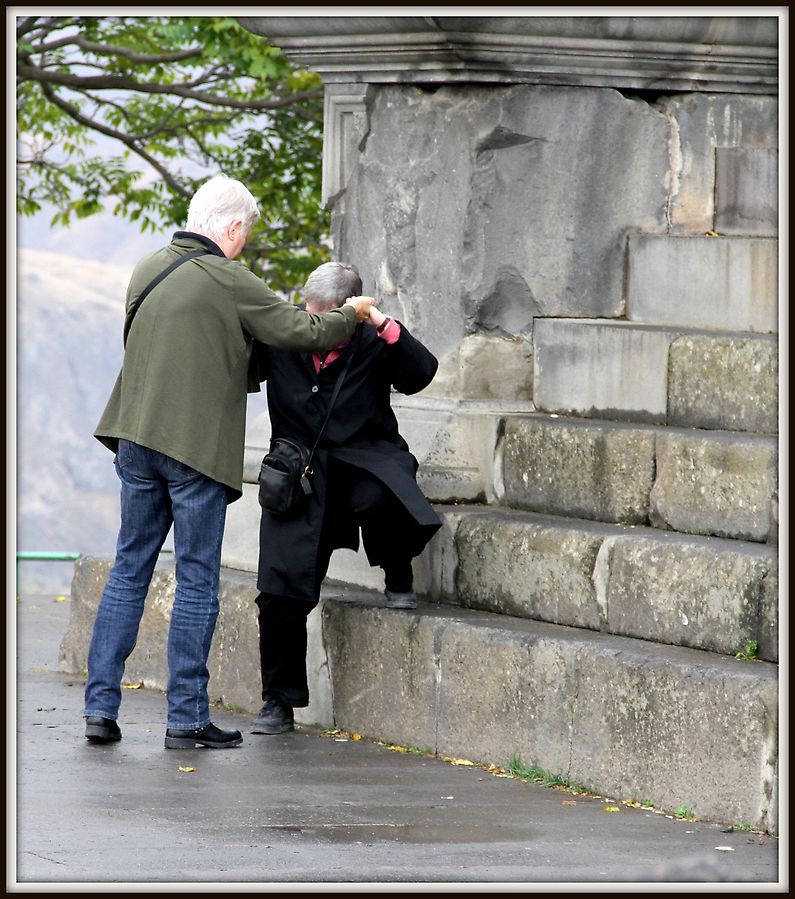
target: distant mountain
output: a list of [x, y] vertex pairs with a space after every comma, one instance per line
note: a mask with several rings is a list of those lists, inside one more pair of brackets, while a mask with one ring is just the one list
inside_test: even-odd
[[50, 226], [54, 210], [47, 210], [29, 218], [22, 218], [17, 221], [17, 243], [20, 248], [45, 251], [93, 261], [100, 260], [114, 265], [125, 266], [130, 270], [139, 259], [148, 252], [168, 243], [176, 227], [158, 234], [140, 232], [135, 224], [106, 212], [73, 221], [68, 228]]
[[[118, 484], [110, 453], [92, 435], [121, 365], [125, 291], [131, 268], [40, 250], [21, 249], [17, 254], [17, 382], [16, 387], [17, 549], [113, 553], [118, 523]], [[68, 565], [25, 562], [21, 567], [22, 587], [57, 583], [67, 592], [72, 570]]]

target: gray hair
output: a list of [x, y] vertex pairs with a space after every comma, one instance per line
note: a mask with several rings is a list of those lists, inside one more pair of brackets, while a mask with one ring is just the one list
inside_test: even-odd
[[349, 297], [361, 295], [362, 287], [362, 281], [357, 271], [351, 266], [337, 262], [329, 262], [321, 265], [312, 272], [305, 283], [303, 292], [305, 304], [310, 304], [324, 311], [342, 306]]
[[223, 174], [208, 179], [196, 192], [190, 202], [186, 226], [186, 230], [204, 235], [214, 240], [222, 238], [228, 226], [237, 221], [243, 221], [243, 229], [247, 232], [259, 218], [260, 212], [255, 198], [242, 183]]

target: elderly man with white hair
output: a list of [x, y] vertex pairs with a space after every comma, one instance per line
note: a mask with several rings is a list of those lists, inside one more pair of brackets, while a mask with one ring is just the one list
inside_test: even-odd
[[[311, 492], [292, 512], [274, 514], [264, 502], [261, 517], [257, 596], [263, 705], [252, 726], [252, 734], [277, 734], [294, 730], [294, 708], [309, 705], [306, 665], [308, 613], [316, 606], [333, 551], [338, 548], [358, 549], [360, 535], [369, 563], [383, 571], [387, 608], [412, 610], [418, 603], [413, 587], [412, 559], [419, 554], [442, 523], [416, 482], [418, 463], [401, 434], [391, 403], [391, 389], [413, 395], [431, 384], [439, 362], [405, 325], [373, 307], [366, 322], [330, 352], [298, 352], [256, 343], [261, 377], [266, 380], [273, 439], [287, 439], [308, 449], [318, 442], [311, 464]], [[332, 261], [313, 271], [303, 289], [307, 310], [328, 318], [363, 288], [360, 276], [351, 266]]]
[[242, 743], [240, 731], [223, 731], [210, 721], [207, 660], [218, 612], [221, 546], [227, 505], [242, 495], [246, 393], [260, 388], [250, 364], [254, 340], [288, 350], [321, 352], [352, 336], [358, 322], [367, 319], [373, 299], [358, 296], [330, 315], [311, 314], [279, 299], [260, 279], [236, 262], [260, 213], [254, 198], [242, 183], [220, 174], [201, 186], [190, 201], [186, 231], [176, 231], [170, 245], [145, 257], [133, 271], [127, 292], [124, 364], [94, 435], [115, 454], [115, 467], [121, 483], [121, 518], [115, 560], [98, 608], [89, 650], [84, 712], [87, 739], [94, 743], [114, 743], [122, 738], [117, 721], [125, 661], [134, 648], [145, 599], [160, 550], [173, 523], [177, 584], [168, 635], [168, 664], [166, 749], [227, 748]]

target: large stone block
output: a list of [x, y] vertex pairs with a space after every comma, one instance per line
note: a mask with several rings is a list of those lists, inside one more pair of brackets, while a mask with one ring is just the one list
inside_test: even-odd
[[762, 336], [756, 337], [705, 335], [683, 335], [673, 341], [670, 348], [668, 399], [668, 419], [670, 424], [696, 428], [711, 428], [772, 434], [778, 433], [778, 342], [775, 338]]
[[655, 481], [650, 498], [650, 521], [655, 526], [684, 532], [763, 542], [771, 537], [774, 495], [777, 491], [777, 444], [775, 439], [719, 433], [708, 434], [683, 432], [658, 433], [656, 450], [657, 468]]
[[435, 659], [438, 655], [439, 623], [433, 616], [421, 616], [409, 612], [397, 613], [365, 600], [356, 603], [344, 602], [328, 603], [323, 609], [323, 626], [328, 654], [337, 726], [402, 745], [428, 749], [436, 748], [436, 721], [438, 714], [438, 691]]
[[689, 427], [776, 433], [778, 422], [778, 338], [766, 335], [698, 333], [688, 329], [613, 321], [539, 318], [534, 326], [534, 405], [539, 411], [640, 422], [665, 423]]
[[777, 583], [777, 554], [774, 549], [730, 541], [685, 539], [674, 535], [649, 537], [637, 536], [609, 538], [601, 550], [605, 558], [604, 603], [608, 632], [731, 655], [745, 649], [749, 639], [758, 642], [760, 658], [777, 662], [778, 650], [776, 643], [778, 611], [770, 585]]
[[419, 464], [417, 478], [419, 486], [430, 500], [436, 502], [469, 501], [490, 501], [495, 497], [494, 470], [494, 450], [497, 440], [500, 417], [490, 404], [465, 404], [428, 397], [424, 395], [420, 397], [394, 397], [393, 405], [401, 430]]
[[569, 772], [573, 718], [572, 674], [562, 643], [542, 625], [523, 623], [512, 626], [510, 619], [484, 615], [479, 618], [451, 616], [442, 631], [438, 652], [439, 692], [437, 731], [437, 751], [443, 754], [460, 755], [473, 760], [504, 765], [517, 754], [525, 762], [555, 773]]
[[596, 783], [610, 794], [650, 800], [668, 809], [686, 805], [697, 815], [720, 821], [744, 822], [776, 829], [777, 737], [776, 665], [717, 659], [710, 654], [673, 647], [655, 647], [651, 652], [638, 641], [581, 645], [568, 657], [573, 680], [572, 701], [573, 733], [569, 777], [576, 781]]
[[730, 655], [744, 649], [749, 639], [758, 642], [760, 659], [778, 660], [777, 551], [771, 547], [733, 540], [675, 534], [646, 527], [613, 525], [521, 512], [474, 507], [464, 510], [438, 508], [446, 524], [445, 533], [429, 548], [428, 558], [439, 560], [435, 598], [440, 602], [513, 616], [590, 629]]
[[[665, 809], [686, 805], [699, 817], [775, 828], [776, 730], [776, 666], [761, 662], [746, 663], [689, 650], [477, 612], [422, 611], [404, 618], [402, 633], [390, 633], [405, 658], [417, 631], [432, 626], [422, 620], [433, 615], [436, 641], [424, 659], [424, 676], [413, 673], [413, 683], [423, 683], [418, 697], [409, 688], [401, 693], [390, 676], [382, 686], [372, 680], [373, 664], [365, 662], [366, 687], [356, 695], [350, 711], [341, 710], [347, 728], [372, 733], [378, 705], [388, 709], [386, 733], [403, 732], [404, 744], [421, 746], [434, 732], [437, 752], [504, 765], [513, 756], [610, 796], [648, 800]], [[410, 730], [417, 712], [405, 699], [420, 699], [439, 716], [433, 722], [423, 719]], [[364, 625], [367, 620], [347, 604], [334, 609]], [[356, 644], [378, 652], [387, 650], [365, 641]], [[347, 629], [331, 639], [352, 639]], [[364, 702], [370, 711], [355, 711]]]
[[[400, 318], [441, 358], [455, 350], [466, 334], [477, 330], [499, 336], [529, 334], [534, 316], [546, 315], [615, 316], [623, 311], [623, 266], [627, 231], [664, 232], [666, 191], [663, 177], [668, 165], [668, 119], [645, 103], [627, 100], [616, 91], [529, 86], [477, 88], [444, 87], [430, 93], [410, 86], [372, 86], [369, 98], [369, 130], [345, 192], [334, 206], [335, 247], [338, 257], [354, 263], [363, 275], [365, 292], [374, 291], [384, 309]], [[634, 162], [630, 168], [617, 163], [629, 154]]]
[[537, 619], [599, 630], [602, 620], [592, 577], [597, 555], [605, 535], [597, 526], [576, 528], [564, 526], [560, 520], [532, 518], [496, 511], [463, 516], [456, 533], [458, 564], [453, 600], [462, 606], [519, 617]]
[[521, 338], [510, 339], [478, 333], [465, 336], [457, 351], [446, 356], [434, 381], [434, 393], [454, 397], [464, 397], [474, 400], [516, 401], [530, 403], [533, 395], [533, 365], [532, 342]]
[[[779, 581], [777, 565], [775, 569], [771, 569], [763, 581], [760, 605], [760, 618], [763, 625], [759, 628], [758, 647], [758, 657], [767, 660], [779, 660]], [[788, 597], [784, 600], [788, 602]]]
[[654, 431], [617, 424], [607, 424], [539, 417], [506, 418], [504, 438], [498, 452], [501, 457], [505, 502], [509, 505], [532, 511], [611, 522], [645, 523], [648, 517], [649, 495], [654, 480]]
[[723, 234], [774, 235], [778, 234], [778, 149], [758, 148], [726, 148], [718, 147], [716, 151], [716, 197], [715, 230]]
[[709, 329], [776, 333], [778, 329], [778, 292], [777, 240], [770, 238], [679, 237], [635, 234], [630, 237], [627, 319], [639, 322]]
[[726, 184], [717, 180], [716, 165], [724, 151], [734, 148], [749, 149], [775, 149], [778, 145], [778, 98], [774, 96], [732, 96], [691, 92], [687, 94], [661, 98], [658, 107], [671, 121], [668, 218], [673, 233], [702, 233], [716, 228], [716, 195], [725, 196]]
[[668, 349], [677, 332], [670, 329], [625, 323], [588, 320], [537, 318], [534, 329], [534, 404], [541, 411], [625, 420], [652, 422], [665, 422], [667, 408]]

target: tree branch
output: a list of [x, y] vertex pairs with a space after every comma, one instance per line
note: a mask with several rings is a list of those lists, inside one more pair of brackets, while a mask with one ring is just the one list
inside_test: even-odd
[[40, 16], [30, 16], [23, 19], [17, 27], [16, 35], [18, 40], [24, 36], [37, 28], [37, 24], [40, 20]]
[[303, 100], [315, 99], [323, 95], [322, 89], [300, 93], [274, 100], [246, 100], [229, 97], [221, 97], [202, 91], [195, 91], [184, 85], [165, 85], [149, 82], [140, 82], [120, 76], [109, 75], [103, 76], [76, 76], [62, 71], [48, 72], [36, 66], [20, 62], [17, 68], [18, 76], [23, 80], [32, 80], [41, 84], [48, 83], [75, 89], [114, 90], [125, 90], [143, 93], [180, 96], [207, 104], [254, 111], [280, 109], [296, 104]]
[[82, 115], [78, 109], [58, 96], [48, 84], [42, 84], [42, 89], [47, 99], [63, 111], [79, 124], [118, 140], [156, 169], [163, 179], [175, 193], [187, 199], [191, 193], [155, 158], [142, 149], [128, 136]]
[[47, 44], [42, 43], [34, 47], [35, 52], [45, 52], [70, 45], [78, 47], [86, 51], [109, 56], [120, 56], [135, 64], [152, 65], [182, 61], [200, 55], [203, 51], [203, 47], [195, 47], [172, 53], [153, 55], [138, 53], [126, 47], [93, 43], [78, 34], [71, 36], [65, 37]]

